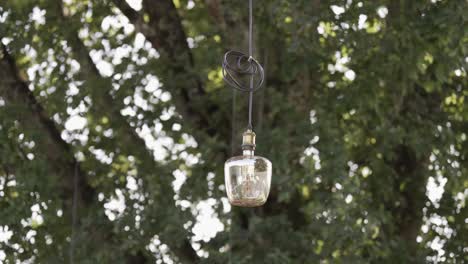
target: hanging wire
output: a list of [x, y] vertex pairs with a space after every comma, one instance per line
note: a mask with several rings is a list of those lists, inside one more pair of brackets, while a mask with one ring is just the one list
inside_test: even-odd
[[228, 51], [224, 56], [222, 64], [222, 71], [225, 82], [228, 83], [231, 87], [240, 91], [249, 93], [249, 105], [248, 128], [252, 130], [252, 117], [253, 97], [253, 93], [262, 87], [265, 77], [263, 68], [257, 60], [253, 58], [253, 0], [249, 0], [249, 37], [248, 41], [249, 47], [249, 51], [248, 55], [238, 51]]
[[[234, 143], [235, 141], [235, 131], [237, 131], [236, 126], [236, 95], [237, 91], [234, 89], [232, 89], [232, 111], [231, 132], [231, 156], [233, 156], [236, 148]], [[234, 216], [233, 218], [234, 211], [233, 213], [234, 208], [232, 206], [229, 215], [230, 220], [229, 227], [229, 260], [228, 264], [232, 264], [232, 254], [233, 238], [232, 240], [233, 232], [233, 224]]]
[[[261, 88], [264, 82], [265, 76], [263, 67], [260, 64], [253, 56], [253, 0], [249, 0], [249, 20], [248, 55], [238, 51], [229, 51], [224, 54], [222, 65], [222, 72], [224, 81], [233, 88], [232, 101], [233, 106], [232, 108], [233, 120], [231, 124], [231, 137], [233, 142], [235, 127], [235, 118], [236, 90], [249, 93], [248, 116], [248, 129], [252, 129], [252, 119], [253, 97], [253, 93]], [[234, 218], [233, 213], [234, 208], [231, 207], [230, 218], [231, 220], [229, 234], [230, 245], [229, 256], [229, 263], [232, 264], [233, 257], [232, 255]], [[231, 155], [233, 155], [235, 149], [233, 144], [231, 144]]]
[[[253, 0], [249, 0], [249, 53], [249, 59], [253, 58], [253, 24]], [[253, 73], [250, 77], [250, 82], [249, 103], [249, 109], [248, 124], [248, 128], [252, 130], [253, 126], [252, 125], [252, 113], [253, 95], [254, 81], [254, 77]], [[261, 69], [261, 74], [264, 74], [263, 69], [261, 65], [257, 63], [258, 64], [260, 69]], [[260, 80], [262, 84], [264, 79], [264, 77], [263, 76]]]
[[[236, 90], [232, 89], [232, 112], [231, 133], [231, 156], [233, 156], [235, 151], [234, 141], [235, 131], [236, 131], [235, 127], [236, 113], [235, 109], [236, 101]], [[234, 220], [233, 213], [233, 207], [231, 207], [231, 210], [229, 214], [230, 221], [229, 232], [229, 260], [228, 264], [232, 264], [232, 251], [233, 241], [232, 237], [233, 233], [232, 226], [233, 228], [233, 218]]]

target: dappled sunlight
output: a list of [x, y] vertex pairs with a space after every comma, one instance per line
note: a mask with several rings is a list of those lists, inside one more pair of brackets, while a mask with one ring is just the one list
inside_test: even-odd
[[229, 49], [247, 51], [247, 6], [237, 1], [124, 0], [94, 1], [65, 0], [54, 3], [47, 1], [3, 1], [0, 6], [0, 263], [282, 263], [417, 263], [459, 263], [468, 252], [465, 240], [467, 187], [467, 146], [466, 65], [468, 58], [465, 46], [464, 9], [456, 2], [435, 0], [418, 2], [366, 1], [255, 1], [253, 12], [255, 26], [253, 55], [265, 69], [264, 89], [254, 93], [253, 128], [260, 138], [255, 152], [272, 160], [273, 166], [270, 199], [261, 207], [250, 209], [232, 207], [226, 196], [223, 173], [224, 160], [240, 151], [238, 143], [248, 109], [244, 95], [226, 89], [221, 64], [222, 54]]

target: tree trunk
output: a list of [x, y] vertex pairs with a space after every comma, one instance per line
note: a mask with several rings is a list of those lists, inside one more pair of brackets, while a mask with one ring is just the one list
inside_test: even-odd
[[409, 253], [408, 255], [413, 257], [412, 261], [417, 261], [419, 256], [416, 256], [418, 245], [416, 239], [421, 227], [422, 223], [423, 214], [422, 210], [426, 200], [427, 168], [428, 155], [421, 159], [416, 157], [416, 154], [409, 146], [399, 145], [396, 150], [398, 156], [396, 160], [392, 165], [396, 173], [396, 179], [394, 187], [395, 193], [399, 194], [400, 200], [390, 202], [387, 206], [391, 208], [392, 215], [394, 219], [394, 225], [398, 228], [394, 231], [395, 236], [406, 243]]
[[[86, 47], [78, 36], [78, 32], [72, 29], [65, 37], [71, 47], [76, 59], [80, 64], [80, 69], [79, 76], [85, 80], [87, 85], [92, 85], [95, 81], [102, 85], [97, 89], [90, 89], [97, 94], [92, 97], [98, 99], [91, 107], [97, 112], [103, 112], [105, 116], [111, 117], [109, 121], [114, 123], [113, 127], [119, 127], [117, 138], [122, 146], [131, 146], [136, 145], [141, 147], [128, 148], [129, 155], [133, 155], [139, 159], [141, 165], [139, 170], [144, 174], [153, 175], [155, 169], [162, 165], [157, 164], [150, 150], [145, 147], [146, 145], [145, 141], [136, 133], [135, 128], [131, 127], [125, 118], [120, 112], [121, 109], [117, 108], [118, 104], [114, 104], [112, 96], [112, 80], [101, 76]], [[198, 256], [191, 245], [188, 232], [181, 226], [181, 230], [186, 233], [186, 237], [185, 241], [178, 243], [171, 243], [172, 239], [164, 239], [166, 234], [159, 234], [162, 241], [167, 244], [172, 251], [185, 263], [192, 263], [198, 260]], [[164, 200], [168, 211], [172, 211], [175, 215], [180, 214], [180, 210], [175, 206], [175, 202], [172, 199], [173, 195], [172, 186], [170, 185], [171, 181], [159, 180], [158, 177], [152, 179], [159, 181], [160, 189], [167, 193], [162, 197], [160, 203]], [[62, 10], [59, 10], [63, 19], [65, 24], [70, 24], [71, 29], [73, 24], [69, 23], [70, 18], [63, 15]], [[136, 253], [137, 259], [143, 260], [146, 257], [140, 252]], [[151, 168], [149, 171], [141, 168]], [[149, 261], [147, 258], [144, 262], [138, 262], [143, 263]], [[178, 218], [183, 220], [183, 217]], [[165, 197], [169, 198], [163, 199]]]
[[[82, 170], [78, 161], [74, 158], [74, 154], [70, 146], [61, 138], [61, 134], [42, 106], [38, 102], [25, 81], [20, 76], [19, 71], [12, 56], [8, 52], [6, 47], [2, 44], [2, 49], [0, 55], [0, 94], [8, 106], [23, 108], [26, 113], [19, 122], [25, 131], [39, 131], [40, 133], [32, 135], [37, 151], [42, 154], [40, 158], [46, 160], [51, 174], [57, 177], [56, 182], [59, 182], [61, 192], [60, 196], [64, 198], [64, 216], [70, 223], [70, 227], [75, 226], [76, 229], [80, 224], [78, 220], [79, 215], [85, 214], [86, 208], [96, 205], [97, 199], [96, 192], [87, 182], [86, 175]], [[73, 220], [73, 223], [71, 219], [73, 214], [76, 214]]]

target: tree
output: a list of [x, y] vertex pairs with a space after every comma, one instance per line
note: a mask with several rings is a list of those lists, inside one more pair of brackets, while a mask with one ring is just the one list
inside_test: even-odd
[[[35, 263], [229, 263], [377, 263], [466, 262], [466, 195], [468, 190], [466, 137], [468, 112], [464, 99], [467, 94], [466, 62], [468, 57], [466, 1], [384, 1], [336, 3], [332, 1], [272, 1], [255, 3], [256, 56], [266, 69], [267, 77], [264, 89], [255, 94], [255, 130], [258, 135], [258, 152], [272, 160], [274, 170], [271, 194], [266, 205], [255, 209], [232, 208], [226, 204], [223, 182], [223, 162], [238, 149], [246, 111], [243, 95], [224, 88], [219, 62], [227, 49], [242, 49], [246, 46], [247, 6], [236, 1], [155, 1], [143, 0], [141, 7], [130, 6], [125, 0], [39, 1], [19, 0], [0, 4], [0, 35], [2, 46], [0, 62], [0, 259], [7, 263], [28, 260]], [[213, 237], [201, 240], [193, 233], [202, 214], [200, 204], [214, 208], [214, 216], [225, 227]]]

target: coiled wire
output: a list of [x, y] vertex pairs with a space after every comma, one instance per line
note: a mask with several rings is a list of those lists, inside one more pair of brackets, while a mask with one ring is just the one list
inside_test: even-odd
[[249, 56], [239, 51], [229, 51], [223, 56], [222, 69], [223, 78], [231, 87], [240, 91], [249, 93], [248, 122], [248, 129], [252, 129], [252, 117], [253, 97], [253, 93], [261, 88], [265, 77], [263, 67], [253, 57], [253, 0], [249, 0], [249, 37], [248, 41], [249, 47]]
[[[238, 51], [229, 51], [225, 53], [222, 65], [222, 69], [223, 77], [227, 84], [236, 89], [243, 92], [254, 92], [260, 89], [264, 81], [264, 71], [262, 66], [254, 58], [243, 53]], [[251, 79], [253, 79], [253, 85], [250, 85]]]

